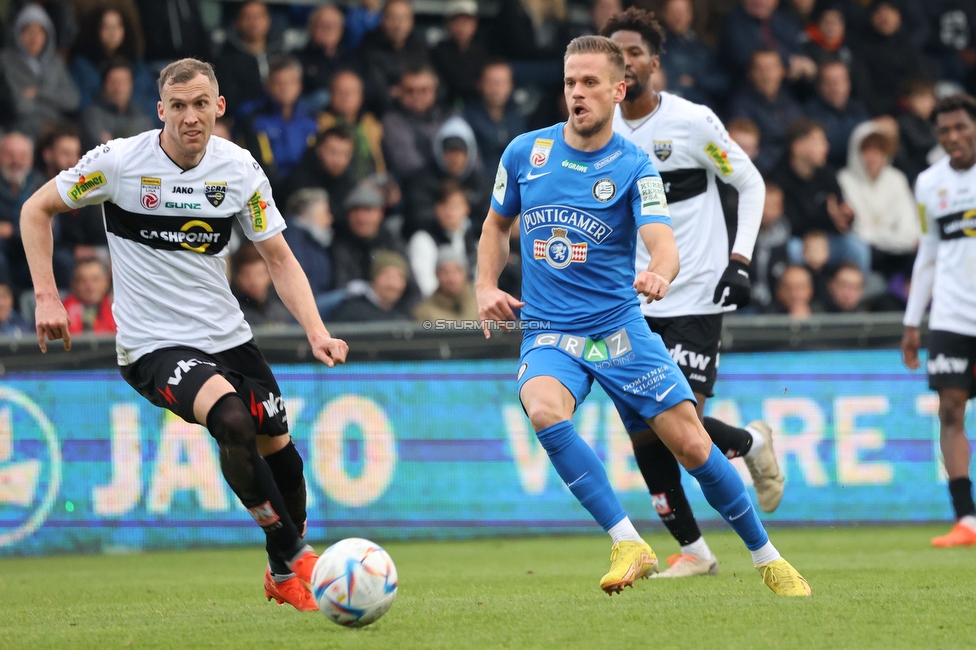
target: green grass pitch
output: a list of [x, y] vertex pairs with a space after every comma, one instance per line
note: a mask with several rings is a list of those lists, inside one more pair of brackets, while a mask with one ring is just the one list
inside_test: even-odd
[[[646, 580], [612, 598], [599, 591], [598, 582], [608, 565], [610, 541], [600, 536], [387, 544], [400, 575], [400, 592], [392, 610], [376, 624], [359, 630], [337, 627], [316, 613], [304, 614], [265, 602], [261, 585], [263, 566], [261, 549], [228, 549], [121, 556], [81, 556], [0, 560], [0, 648], [317, 648], [776, 648], [960, 648], [976, 646], [972, 623], [976, 606], [976, 549], [930, 549], [929, 539], [949, 526], [928, 526], [774, 529], [772, 540], [812, 583], [813, 599], [777, 598], [761, 583], [739, 541], [728, 531], [707, 531], [706, 537], [721, 561], [721, 575], [681, 580]], [[648, 538], [662, 559], [677, 549], [671, 539], [659, 533]]]

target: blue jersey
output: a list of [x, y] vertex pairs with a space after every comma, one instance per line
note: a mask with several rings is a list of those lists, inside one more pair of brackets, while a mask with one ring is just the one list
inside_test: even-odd
[[633, 284], [637, 228], [653, 222], [671, 225], [662, 180], [645, 152], [616, 133], [605, 147], [589, 153], [569, 147], [563, 139], [564, 122], [548, 128], [523, 134], [512, 141], [503, 153], [494, 184], [492, 208], [504, 217], [513, 218], [521, 213], [520, 228], [522, 266], [522, 320], [550, 322], [549, 329], [565, 331], [595, 331], [631, 318], [641, 318], [639, 303]]

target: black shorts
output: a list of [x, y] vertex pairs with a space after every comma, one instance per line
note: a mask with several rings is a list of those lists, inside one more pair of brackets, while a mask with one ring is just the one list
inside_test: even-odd
[[930, 389], [937, 390], [944, 388], [958, 388], [968, 391], [970, 397], [976, 396], [976, 376], [973, 371], [976, 364], [976, 337], [940, 330], [932, 330], [929, 335], [927, 369]]
[[259, 434], [276, 436], [288, 433], [287, 417], [280, 389], [265, 358], [253, 341], [219, 353], [206, 353], [190, 347], [171, 347], [154, 351], [139, 358], [135, 363], [120, 367], [121, 376], [138, 392], [155, 405], [169, 410], [191, 423], [197, 423], [193, 411], [193, 403], [203, 384], [214, 375], [221, 375], [229, 381], [250, 411]]
[[670, 354], [689, 382], [693, 391], [706, 397], [712, 397], [717, 374], [721, 341], [722, 321], [723, 313], [715, 314], [671, 317], [645, 317], [652, 331], [660, 335]]

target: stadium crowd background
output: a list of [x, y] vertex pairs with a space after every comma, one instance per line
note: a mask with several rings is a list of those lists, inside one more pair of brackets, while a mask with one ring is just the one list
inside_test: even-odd
[[[214, 132], [247, 147], [271, 179], [276, 201], [289, 223], [285, 235], [309, 278], [326, 322], [477, 319], [473, 280], [477, 242], [501, 152], [515, 135], [566, 118], [561, 92], [562, 53], [572, 37], [598, 31], [622, 0], [493, 0], [423, 0], [420, 12], [411, 0], [368, 0], [339, 4], [141, 0], [0, 1], [3, 40], [0, 74], [0, 334], [32, 336], [32, 292], [18, 226], [21, 205], [34, 190], [100, 142], [158, 127], [156, 73], [169, 61], [190, 55], [213, 62], [229, 110]], [[976, 91], [976, 2], [961, 0], [636, 0], [656, 12], [667, 35], [656, 87], [711, 106], [767, 179], [767, 199], [752, 265], [754, 302], [744, 311], [787, 314], [801, 320], [816, 312], [903, 311], [919, 232], [911, 187], [917, 175], [941, 155], [929, 117], [936, 97], [958, 90]], [[99, 208], [87, 208], [55, 218], [55, 269], [74, 332], [112, 332], [111, 272]], [[228, 275], [251, 325], [292, 322], [256, 249], [236, 237]], [[520, 262], [516, 243], [499, 286], [518, 296]], [[728, 188], [722, 197], [734, 228], [735, 193]]]

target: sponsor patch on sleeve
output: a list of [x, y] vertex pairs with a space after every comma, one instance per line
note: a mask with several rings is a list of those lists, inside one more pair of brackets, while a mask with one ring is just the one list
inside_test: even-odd
[[650, 215], [658, 215], [667, 216], [669, 215], [666, 197], [662, 180], [658, 177], [645, 177], [637, 180], [637, 184], [640, 195], [641, 207], [640, 214], [645, 216]]
[[71, 199], [76, 202], [93, 190], [105, 184], [107, 180], [101, 171], [96, 171], [89, 174], [79, 176], [78, 182], [74, 184], [68, 192]]
[[496, 202], [500, 204], [504, 204], [505, 197], [508, 186], [508, 174], [503, 164], [499, 162], [494, 183], [493, 192], [493, 197]]
[[264, 232], [267, 226], [267, 220], [265, 211], [267, 206], [266, 202], [262, 198], [260, 192], [255, 191], [248, 201], [248, 207], [252, 224], [253, 230], [257, 232]]
[[917, 203], [918, 211], [918, 215], [920, 223], [920, 229], [922, 234], [927, 234], [928, 230], [927, 220], [926, 213], [926, 209], [924, 203]]
[[722, 149], [713, 142], [709, 142], [704, 149], [706, 153], [715, 164], [722, 175], [727, 176], [733, 172], [733, 168], [728, 159], [727, 152]]

